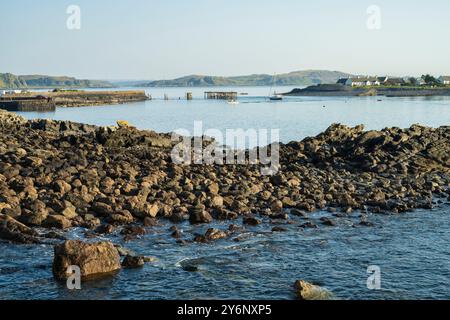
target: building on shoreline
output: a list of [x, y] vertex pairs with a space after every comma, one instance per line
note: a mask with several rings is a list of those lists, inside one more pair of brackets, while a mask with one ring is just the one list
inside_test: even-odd
[[450, 76], [442, 76], [438, 79], [442, 84], [446, 85], [450, 85]]
[[337, 84], [341, 84], [343, 85], [355, 87], [368, 86], [377, 86], [384, 85], [393, 86], [397, 85], [400, 86], [406, 83], [403, 78], [391, 78], [386, 76], [382, 77], [372, 77], [366, 76], [368, 77], [358, 77], [342, 78], [337, 81]]
[[350, 78], [343, 78], [339, 79], [337, 83], [339, 84], [343, 84], [343, 85], [355, 87], [355, 86], [359, 87], [360, 86], [373, 86], [380, 85], [380, 80], [376, 77], [352, 77]]

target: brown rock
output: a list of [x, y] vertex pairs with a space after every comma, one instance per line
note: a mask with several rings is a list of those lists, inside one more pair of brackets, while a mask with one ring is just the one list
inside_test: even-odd
[[282, 211], [283, 209], [283, 203], [281, 201], [277, 200], [273, 202], [272, 203], [270, 206], [270, 210], [272, 210], [272, 212], [277, 212], [277, 213]]
[[139, 256], [135, 256], [127, 255], [122, 262], [122, 267], [127, 268], [139, 268], [144, 266], [145, 265], [145, 261], [144, 257]]
[[214, 241], [228, 237], [228, 233], [219, 229], [211, 228], [210, 229], [209, 228], [205, 234], [205, 237], [207, 240]]
[[208, 212], [203, 209], [206, 208], [202, 205], [198, 205], [198, 206], [191, 207], [189, 211], [189, 219], [192, 224], [203, 223], [209, 223], [213, 220], [211, 216]]
[[329, 300], [333, 297], [332, 293], [325, 289], [302, 280], [297, 280], [294, 285], [298, 298], [302, 300]]
[[71, 227], [72, 225], [71, 221], [62, 215], [49, 215], [45, 221], [44, 220], [44, 225], [47, 227], [51, 227], [59, 229], [66, 229]]
[[244, 224], [249, 225], [255, 226], [261, 224], [261, 221], [253, 217], [246, 217], [248, 218], [244, 218], [243, 221]]
[[119, 253], [111, 242], [85, 243], [86, 242], [71, 240], [69, 240], [60, 245], [56, 245], [54, 249], [53, 272], [55, 278], [62, 280], [66, 279], [73, 274], [68, 272], [69, 266], [77, 266], [80, 268], [82, 278], [86, 278], [108, 274], [118, 270], [121, 268]]

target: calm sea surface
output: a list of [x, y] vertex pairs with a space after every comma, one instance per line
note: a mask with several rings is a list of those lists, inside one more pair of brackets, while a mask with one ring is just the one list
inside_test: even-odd
[[[193, 133], [194, 121], [202, 121], [204, 129], [219, 129], [223, 131], [227, 129], [279, 129], [281, 142], [286, 142], [316, 135], [324, 130], [332, 123], [340, 123], [348, 125], [364, 124], [367, 129], [379, 129], [396, 126], [406, 128], [416, 123], [435, 127], [443, 125], [450, 125], [450, 97], [410, 98], [358, 97], [349, 98], [323, 97], [289, 97], [280, 102], [270, 102], [266, 100], [270, 89], [265, 87], [241, 87], [231, 88], [145, 88], [146, 92], [152, 95], [154, 100], [123, 105], [73, 108], [58, 108], [55, 112], [37, 113], [21, 113], [28, 118], [44, 118], [73, 121], [99, 125], [114, 125], [117, 120], [126, 120], [141, 129], [150, 129], [159, 132], [170, 132], [181, 128]], [[231, 105], [222, 100], [203, 100], [203, 93], [209, 90], [233, 91], [250, 94], [246, 96], [239, 96], [239, 105]], [[191, 90], [194, 95], [194, 101], [185, 101], [184, 94]], [[291, 87], [276, 88], [277, 92], [289, 92]], [[164, 101], [163, 97], [166, 92], [172, 100]]]
[[[293, 217], [295, 224], [283, 226], [288, 230], [283, 233], [269, 233], [272, 227], [269, 223], [247, 228], [244, 239], [238, 243], [227, 238], [214, 244], [197, 244], [179, 245], [170, 236], [169, 223], [163, 222], [161, 226], [152, 228], [144, 238], [124, 245], [140, 254], [158, 257], [159, 261], [137, 270], [123, 270], [116, 276], [105, 280], [83, 283], [81, 291], [68, 291], [63, 284], [54, 281], [51, 272], [53, 249], [51, 245], [33, 246], [22, 246], [0, 243], [0, 299], [196, 299], [203, 298], [240, 299], [294, 299], [292, 285], [296, 279], [304, 279], [326, 287], [339, 299], [450, 299], [450, 210], [449, 201], [444, 199], [440, 208], [397, 215], [370, 215], [369, 220], [375, 223], [375, 227], [357, 227], [358, 211], [339, 221], [338, 226], [307, 230], [297, 227], [302, 218]], [[266, 102], [269, 88], [238, 88], [237, 91], [250, 93], [239, 98], [240, 105], [230, 105], [223, 101], [203, 101], [203, 89], [146, 89], [155, 100], [127, 105], [59, 109], [52, 113], [22, 113], [26, 118], [46, 118], [75, 121], [100, 125], [112, 125], [121, 118], [140, 128], [166, 132], [181, 128], [193, 131], [193, 122], [202, 120], [205, 128], [280, 129], [281, 141], [286, 142], [318, 134], [332, 123], [340, 122], [349, 125], [365, 124], [367, 129], [380, 129], [393, 126], [406, 127], [416, 123], [432, 126], [450, 125], [450, 98], [380, 98], [375, 97], [359, 98], [287, 98], [281, 102]], [[367, 269], [371, 264], [381, 268], [381, 290], [369, 290], [366, 284], [368, 276]], [[179, 227], [184, 230], [186, 238], [192, 238], [192, 233], [205, 231], [206, 226], [192, 226], [186, 223]], [[194, 91], [194, 101], [177, 100], [187, 91]], [[198, 272], [188, 272], [181, 267], [186, 264], [198, 266]], [[214, 227], [227, 229], [229, 222], [214, 222]], [[72, 238], [82, 238], [81, 230], [72, 230]], [[112, 235], [108, 238], [121, 244], [121, 235]], [[315, 220], [328, 213], [318, 212], [311, 217]], [[162, 99], [165, 92], [173, 99], [166, 102]], [[291, 88], [278, 88], [281, 93]]]

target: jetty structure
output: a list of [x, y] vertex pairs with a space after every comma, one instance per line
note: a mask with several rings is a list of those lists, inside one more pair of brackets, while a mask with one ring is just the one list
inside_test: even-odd
[[236, 100], [238, 96], [238, 92], [232, 92], [212, 91], [208, 91], [204, 93], [204, 98], [207, 99], [227, 100], [232, 101]]
[[108, 105], [119, 104], [149, 100], [151, 98], [146, 95], [145, 91], [100, 91], [56, 90], [51, 92], [30, 92], [5, 94], [0, 97], [0, 108], [9, 111], [53, 111], [57, 107], [76, 107], [89, 106]]
[[40, 95], [39, 96], [29, 97], [16, 97], [12, 98], [2, 97], [0, 99], [0, 109], [8, 111], [54, 111], [56, 107], [53, 99], [49, 97], [45, 97]]

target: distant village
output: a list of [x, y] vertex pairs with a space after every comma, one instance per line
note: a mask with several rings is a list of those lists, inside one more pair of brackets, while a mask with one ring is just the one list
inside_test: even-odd
[[436, 78], [430, 75], [425, 75], [417, 79], [413, 77], [408, 78], [388, 77], [387, 76], [381, 77], [376, 76], [372, 77], [367, 76], [365, 77], [360, 76], [356, 77], [342, 78], [337, 81], [337, 84], [341, 84], [347, 86], [357, 87], [368, 86], [422, 86], [429, 85], [433, 86], [444, 85], [450, 85], [450, 76], [443, 76]]

